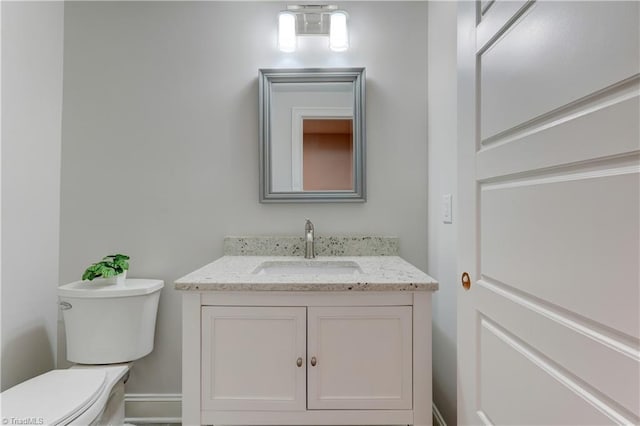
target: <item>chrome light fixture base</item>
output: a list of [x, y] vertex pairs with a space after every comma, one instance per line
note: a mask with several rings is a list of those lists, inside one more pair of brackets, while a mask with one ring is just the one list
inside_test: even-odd
[[348, 28], [347, 29], [348, 14], [343, 10], [339, 10], [337, 5], [309, 5], [289, 5], [286, 10], [281, 11], [279, 15], [278, 48], [284, 52], [295, 52], [297, 45], [296, 36], [318, 35], [323, 36], [329, 36], [329, 47], [335, 51], [344, 51], [348, 49], [349, 45]]
[[296, 31], [297, 35], [329, 35], [330, 27], [330, 17], [332, 12], [338, 10], [337, 5], [287, 5], [287, 11], [294, 13], [296, 18]]

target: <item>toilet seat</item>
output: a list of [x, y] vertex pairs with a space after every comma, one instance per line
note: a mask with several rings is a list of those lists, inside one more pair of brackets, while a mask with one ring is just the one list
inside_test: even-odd
[[102, 415], [114, 385], [123, 378], [129, 369], [129, 364], [108, 366], [79, 366], [64, 370], [53, 370], [17, 385], [5, 391], [0, 394], [0, 405], [2, 409], [2, 418], [17, 421], [28, 419], [33, 419], [31, 424], [40, 424], [61, 426], [79, 424], [86, 425], [92, 423]]
[[66, 425], [76, 418], [93, 405], [106, 388], [107, 375], [104, 370], [94, 369], [72, 369], [68, 370], [53, 370], [10, 388], [1, 394], [2, 415], [3, 419], [34, 419], [35, 424], [60, 425]]

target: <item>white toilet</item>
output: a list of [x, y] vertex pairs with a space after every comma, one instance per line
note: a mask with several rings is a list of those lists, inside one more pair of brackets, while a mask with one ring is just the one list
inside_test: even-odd
[[32, 419], [32, 423], [23, 424], [66, 425], [124, 425], [124, 383], [128, 377], [130, 362], [149, 354], [153, 349], [156, 317], [160, 292], [164, 285], [162, 280], [127, 279], [124, 284], [103, 284], [94, 282], [78, 281], [59, 287], [58, 292], [66, 330], [67, 360], [78, 364], [67, 370], [53, 370], [17, 385], [0, 394], [0, 403], [3, 419]]

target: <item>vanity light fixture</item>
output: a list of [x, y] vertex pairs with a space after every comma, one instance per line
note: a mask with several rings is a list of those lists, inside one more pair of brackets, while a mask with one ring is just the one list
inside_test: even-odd
[[296, 36], [296, 19], [295, 14], [287, 11], [282, 11], [279, 15], [278, 48], [284, 52], [291, 52], [295, 51], [297, 43]]
[[336, 5], [289, 5], [286, 10], [280, 12], [278, 18], [278, 48], [284, 52], [291, 52], [295, 51], [297, 43], [296, 36], [309, 35], [321, 35], [329, 37], [329, 46], [332, 51], [343, 51], [347, 50], [349, 46], [348, 29], [347, 25], [348, 15], [344, 10], [339, 10]]
[[348, 49], [349, 45], [348, 37], [347, 20], [348, 17], [345, 11], [337, 11], [331, 14], [330, 22], [329, 45], [331, 50], [336, 51], [344, 51]]

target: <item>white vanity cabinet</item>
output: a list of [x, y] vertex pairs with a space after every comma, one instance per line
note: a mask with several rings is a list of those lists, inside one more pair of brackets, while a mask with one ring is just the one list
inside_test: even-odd
[[[182, 395], [182, 424], [188, 425], [431, 425], [431, 296], [438, 283], [398, 257], [344, 257], [341, 262], [357, 263], [361, 273], [333, 275], [313, 273], [270, 276], [255, 273], [260, 267], [274, 263], [273, 257], [249, 256], [227, 256], [175, 282], [177, 289], [183, 290]], [[320, 258], [312, 266], [328, 263]], [[294, 261], [284, 256], [280, 263]]]
[[410, 306], [272, 307], [256, 307], [202, 306], [202, 409], [207, 410], [268, 410], [303, 411], [307, 409], [412, 409], [412, 319]]
[[378, 425], [400, 424], [431, 425], [431, 292], [202, 292], [188, 291], [183, 294], [183, 424], [242, 425]]

